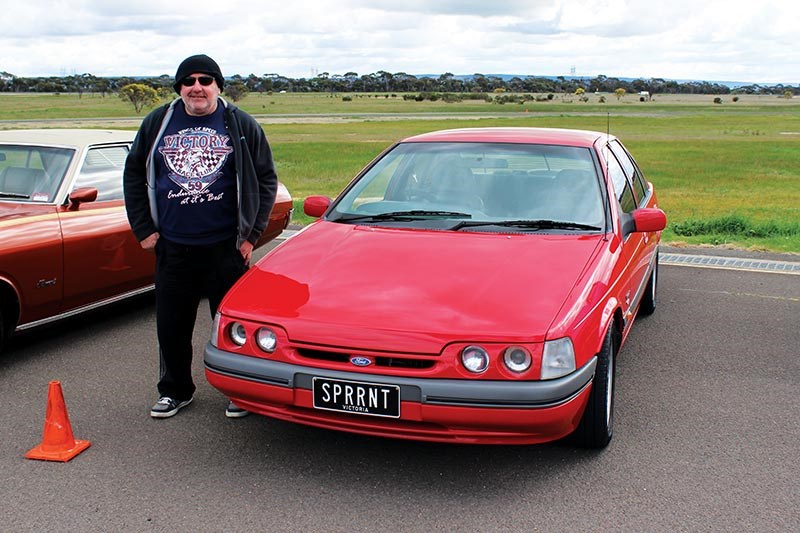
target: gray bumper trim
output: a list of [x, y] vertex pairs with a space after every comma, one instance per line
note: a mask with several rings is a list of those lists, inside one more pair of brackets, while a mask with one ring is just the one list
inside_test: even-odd
[[312, 377], [317, 377], [382, 384], [399, 385], [401, 389], [401, 400], [428, 404], [515, 408], [534, 407], [546, 407], [562, 403], [572, 398], [587, 386], [594, 376], [596, 361], [595, 356], [581, 368], [569, 375], [558, 379], [543, 381], [509, 381], [489, 380], [413, 378], [319, 369], [229, 353], [207, 343], [204, 354], [205, 367], [212, 372], [240, 379], [290, 388], [312, 389]]

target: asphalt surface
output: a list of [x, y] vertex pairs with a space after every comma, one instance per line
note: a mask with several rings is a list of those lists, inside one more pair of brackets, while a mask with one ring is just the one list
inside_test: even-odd
[[[0, 429], [0, 530], [11, 531], [583, 531], [796, 531], [800, 522], [800, 422], [797, 384], [800, 380], [800, 278], [796, 275], [662, 265], [658, 309], [652, 317], [639, 319], [618, 360], [616, 437], [604, 452], [587, 452], [563, 443], [521, 447], [459, 446], [393, 441], [308, 428], [253, 415], [235, 420], [224, 418], [225, 399], [204, 381], [201, 353], [212, 321], [202, 307], [195, 338], [197, 392], [194, 403], [172, 419], [152, 420], [147, 414], [156, 397], [157, 360], [152, 296], [20, 336], [0, 358]], [[66, 464], [26, 460], [23, 454], [42, 441], [48, 381], [60, 380], [75, 438], [91, 440], [90, 448]]]

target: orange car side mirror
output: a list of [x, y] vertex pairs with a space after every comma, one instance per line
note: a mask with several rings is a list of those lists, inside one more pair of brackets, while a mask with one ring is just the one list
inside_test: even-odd
[[81, 203], [92, 202], [96, 200], [98, 195], [98, 189], [91, 187], [85, 187], [83, 188], [77, 188], [72, 191], [69, 196], [68, 199], [70, 203], [69, 208], [71, 210], [77, 210]]

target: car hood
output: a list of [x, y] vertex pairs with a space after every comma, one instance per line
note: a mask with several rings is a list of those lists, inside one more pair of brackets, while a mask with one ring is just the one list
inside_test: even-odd
[[444, 343], [453, 341], [540, 342], [581, 275], [602, 237], [597, 235], [507, 234], [396, 229], [349, 225], [320, 221], [298, 233], [264, 257], [233, 289], [223, 305], [222, 313], [281, 325], [293, 341], [357, 348], [439, 353]]

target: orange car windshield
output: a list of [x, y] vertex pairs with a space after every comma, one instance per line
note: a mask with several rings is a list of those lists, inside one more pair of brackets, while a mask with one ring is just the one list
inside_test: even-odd
[[47, 202], [52, 201], [64, 177], [75, 152], [71, 149], [47, 147], [16, 145], [0, 145], [0, 199], [13, 199], [22, 201], [41, 202]]

